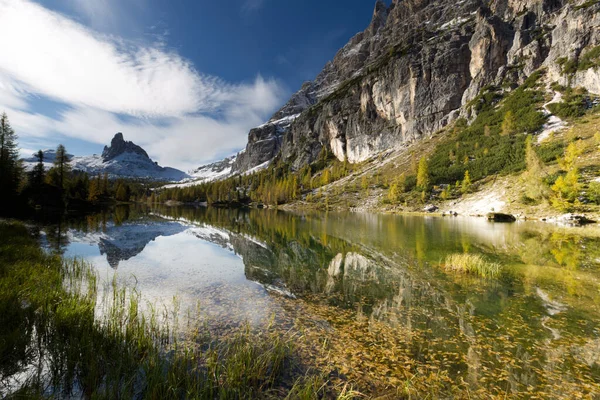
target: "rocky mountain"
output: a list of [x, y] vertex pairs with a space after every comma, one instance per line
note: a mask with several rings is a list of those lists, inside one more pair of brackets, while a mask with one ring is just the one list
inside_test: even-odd
[[149, 158], [148, 153], [139, 146], [130, 141], [125, 141], [123, 134], [119, 132], [113, 138], [110, 146], [105, 146], [102, 155], [101, 155], [104, 162], [108, 162], [112, 160], [125, 153], [135, 154], [143, 158]]
[[[147, 179], [157, 181], [166, 181], [175, 182], [190, 178], [191, 177], [182, 171], [172, 168], [159, 166], [157, 162], [153, 161], [141, 147], [130, 141], [125, 141], [123, 133], [117, 133], [112, 140], [110, 146], [105, 146], [101, 155], [83, 156], [75, 157], [70, 155], [72, 169], [85, 172], [91, 175], [97, 175], [107, 173], [110, 177], [119, 178]], [[44, 163], [47, 168], [51, 168], [55, 158], [55, 150], [44, 150]], [[31, 157], [23, 160], [25, 168], [29, 170], [38, 162], [35, 154]]]
[[224, 159], [220, 161], [202, 166], [194, 170], [189, 171], [189, 176], [190, 175], [197, 180], [206, 181], [214, 180], [220, 178], [229, 176], [232, 172], [232, 168], [237, 158], [237, 154]]
[[389, 6], [382, 1], [377, 1], [370, 25], [351, 39], [324, 68], [314, 81], [308, 82], [265, 124], [250, 131], [246, 150], [239, 154], [233, 165], [234, 172], [243, 172], [265, 164], [279, 154], [296, 168], [314, 161], [325, 145], [338, 159], [354, 163], [362, 162], [385, 150], [396, 148], [430, 136], [461, 116], [473, 118], [467, 106], [487, 85], [509, 86], [520, 84], [537, 69], [546, 67], [546, 82], [582, 87], [593, 93], [600, 93], [600, 50], [600, 0], [393, 0]]

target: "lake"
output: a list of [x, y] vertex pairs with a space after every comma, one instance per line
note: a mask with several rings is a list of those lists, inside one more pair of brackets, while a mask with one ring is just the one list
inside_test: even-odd
[[[176, 305], [182, 314], [193, 312], [216, 331], [225, 332], [247, 322], [258, 329], [268, 324], [299, 332], [298, 344], [306, 362], [333, 379], [349, 379], [365, 384], [375, 393], [391, 387], [443, 384], [464, 386], [474, 395], [485, 393], [558, 398], [579, 395], [600, 396], [600, 234], [597, 228], [563, 228], [537, 222], [501, 224], [475, 218], [377, 215], [353, 213], [289, 213], [270, 210], [232, 210], [213, 208], [170, 207], [148, 208], [122, 206], [107, 212], [40, 228], [44, 245], [69, 257], [82, 258], [94, 264], [100, 278], [107, 285], [114, 280], [136, 287], [149, 304]], [[501, 273], [492, 279], [444, 270], [446, 256], [465, 253], [476, 254], [501, 265]]]

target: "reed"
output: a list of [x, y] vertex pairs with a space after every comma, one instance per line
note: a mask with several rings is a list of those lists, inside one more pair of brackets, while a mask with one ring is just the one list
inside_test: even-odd
[[281, 397], [294, 354], [293, 336], [271, 329], [255, 332], [247, 324], [230, 337], [222, 338], [213, 337], [206, 328], [199, 327], [184, 342], [178, 335], [177, 310], [160, 309], [154, 306], [142, 310], [140, 293], [134, 289], [119, 286], [115, 280], [103, 290], [99, 300], [98, 280], [92, 266], [80, 260], [65, 260], [42, 251], [23, 225], [12, 223], [0, 223], [0, 397], [83, 397], [99, 399], [125, 398], [196, 399], [233, 399]]
[[446, 257], [445, 264], [445, 269], [458, 272], [478, 275], [485, 278], [495, 278], [500, 274], [501, 270], [500, 264], [487, 261], [481, 255], [464, 253], [462, 254], [453, 254]]

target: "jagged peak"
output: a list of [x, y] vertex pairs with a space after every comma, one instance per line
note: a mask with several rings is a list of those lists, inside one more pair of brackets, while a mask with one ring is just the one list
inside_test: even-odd
[[373, 35], [377, 33], [380, 28], [384, 26], [387, 20], [388, 14], [388, 7], [383, 0], [377, 0], [375, 4], [373, 15], [369, 28], [369, 30]]
[[102, 154], [102, 158], [105, 162], [111, 160], [120, 155], [124, 153], [134, 153], [144, 157], [149, 159], [149, 157], [145, 150], [139, 146], [130, 141], [125, 141], [123, 134], [121, 132], [117, 132], [111, 141], [110, 146], [105, 146]]

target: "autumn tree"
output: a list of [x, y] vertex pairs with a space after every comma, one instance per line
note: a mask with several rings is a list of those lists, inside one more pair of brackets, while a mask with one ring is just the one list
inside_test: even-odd
[[571, 211], [578, 202], [577, 198], [580, 192], [579, 177], [579, 171], [576, 164], [577, 158], [580, 154], [580, 150], [577, 142], [571, 142], [565, 151], [565, 156], [558, 162], [561, 168], [566, 174], [558, 177], [551, 189], [553, 192], [552, 205], [559, 210], [564, 211]]
[[504, 118], [501, 127], [501, 131], [503, 136], [508, 136], [512, 135], [516, 133], [516, 119], [514, 116], [513, 112], [509, 110], [509, 112], [508, 110], [504, 116]]
[[430, 184], [430, 180], [427, 160], [425, 157], [421, 157], [421, 159], [419, 160], [416, 185], [419, 190], [426, 191]]
[[468, 169], [466, 172], [465, 170], [464, 179], [462, 180], [461, 187], [461, 192], [464, 194], [468, 193], [471, 191], [472, 183]]
[[541, 200], [547, 196], [547, 187], [543, 180], [545, 175], [545, 167], [543, 162], [541, 161], [536, 152], [533, 145], [532, 137], [528, 136], [526, 140], [525, 152], [526, 170], [522, 177], [522, 181], [524, 190], [524, 195], [528, 198], [534, 200]]

